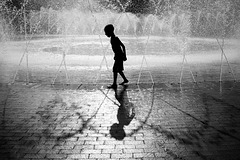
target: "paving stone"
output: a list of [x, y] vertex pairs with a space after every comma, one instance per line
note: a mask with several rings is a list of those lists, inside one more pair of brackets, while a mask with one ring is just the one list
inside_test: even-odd
[[42, 158], [41, 159], [45, 158], [47, 154], [35, 154], [29, 153], [31, 154], [27, 154], [23, 157], [25, 158], [36, 159]]
[[110, 158], [110, 154], [105, 154], [107, 153], [101, 154], [92, 153], [92, 155], [91, 153], [89, 158], [100, 158], [109, 159]]
[[[10, 86], [11, 91], [5, 104], [6, 110], [3, 122], [0, 127], [0, 159], [90, 159], [94, 160], [105, 159], [129, 159], [127, 160], [136, 159], [184, 159], [188, 160], [193, 159], [239, 159], [240, 138], [240, 120], [239, 116], [240, 112], [238, 97], [240, 96], [239, 88], [233, 88], [233, 90], [225, 89], [226, 94], [220, 95], [213, 89], [207, 87], [209, 86], [216, 87], [218, 84], [214, 82], [208, 85], [207, 82], [199, 87], [193, 87], [189, 85], [182, 91], [176, 86], [161, 88], [156, 87], [154, 92], [155, 96], [151, 113], [148, 115], [151, 105], [151, 88], [142, 88], [141, 92], [134, 86], [130, 84], [127, 90], [129, 100], [135, 105], [135, 115], [130, 124], [122, 127], [118, 124], [123, 120], [119, 118], [119, 106], [117, 106], [109, 99], [112, 99], [117, 102], [114, 91], [106, 89], [104, 85], [102, 90], [107, 94], [107, 98], [100, 90], [100, 88], [93, 88], [90, 91], [88, 86], [81, 90], [59, 88], [58, 89], [45, 85], [41, 85], [35, 88], [31, 88], [25, 85], [17, 84]], [[0, 86], [0, 92], [7, 89]], [[3, 113], [1, 111], [0, 120], [3, 120]], [[121, 92], [121, 85], [117, 90]], [[4, 101], [5, 95], [0, 100]], [[139, 97], [145, 97], [144, 101]], [[98, 106], [103, 102], [102, 106]]]
[[114, 149], [115, 147], [115, 145], [110, 144], [106, 145], [108, 144], [104, 145], [95, 145], [95, 149]]
[[81, 150], [81, 154], [82, 153], [86, 154], [84, 153], [93, 154], [95, 153], [96, 154], [101, 154], [102, 152], [102, 150], [100, 149], [85, 149], [85, 148]]
[[68, 156], [65, 154], [60, 154], [62, 153], [58, 154], [47, 154], [46, 157], [48, 159], [64, 159]]
[[67, 157], [69, 159], [88, 159], [89, 158], [89, 154], [84, 154], [80, 153], [82, 154], [68, 154]]
[[130, 148], [136, 148], [136, 145], [130, 145], [132, 144], [127, 145], [123, 145], [119, 144], [121, 145], [117, 145], [114, 147], [118, 149], [119, 147], [121, 149], [128, 148], [132, 149]]
[[102, 153], [116, 153], [120, 154], [124, 152], [123, 151], [122, 149], [102, 149]]
[[148, 152], [144, 153], [134, 153], [133, 156], [135, 158], [141, 158], [139, 157], [146, 158], [151, 158], [156, 156], [152, 153], [146, 153]]
[[120, 153], [122, 154], [116, 153], [112, 153], [111, 156], [111, 158], [125, 158], [125, 159], [129, 158], [133, 158], [133, 154], [131, 153]]

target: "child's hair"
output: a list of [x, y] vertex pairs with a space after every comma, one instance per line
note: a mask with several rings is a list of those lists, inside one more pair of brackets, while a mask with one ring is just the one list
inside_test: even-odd
[[114, 26], [111, 24], [109, 24], [105, 26], [104, 31], [107, 32], [113, 32], [114, 30]]

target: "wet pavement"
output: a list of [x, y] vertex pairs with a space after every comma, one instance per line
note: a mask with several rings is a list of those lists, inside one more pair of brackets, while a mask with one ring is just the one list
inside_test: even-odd
[[0, 136], [0, 159], [76, 159], [90, 159], [94, 160], [101, 159], [124, 159], [128, 160], [133, 159], [154, 159], [159, 160], [178, 159], [193, 160], [191, 159], [215, 160], [224, 159], [222, 160], [240, 159], [240, 98], [240, 82], [227, 81], [220, 83], [216, 81], [210, 81], [208, 82], [195, 83], [189, 82], [185, 83], [180, 86], [178, 83], [132, 84], [125, 86], [118, 86], [117, 90], [107, 89], [106, 84], [76, 84], [66, 85], [62, 84], [50, 85], [38, 83], [31, 83], [28, 85], [19, 82], [11, 85], [4, 83], [0, 84], [0, 119], [1, 123]]
[[[148, 51], [144, 48], [147, 37], [143, 37], [135, 40], [131, 37], [123, 37], [124, 44], [126, 44], [128, 59], [124, 64], [125, 74], [131, 83], [127, 86], [118, 86], [117, 90], [107, 89], [107, 84], [112, 83], [112, 75], [111, 68], [113, 61], [111, 49], [107, 47], [110, 39], [103, 39], [103, 44], [99, 43], [99, 36], [83, 37], [54, 39], [49, 38], [29, 41], [29, 47], [25, 41], [13, 41], [1, 43], [2, 48], [0, 56], [0, 160], [15, 159], [25, 160], [36, 159], [88, 159], [95, 160], [102, 159], [125, 160], [137, 159], [146, 160], [150, 159], [163, 160], [179, 159], [188, 160], [240, 160], [240, 132], [240, 77], [239, 40], [226, 40], [226, 45], [219, 47], [216, 39], [207, 39], [189, 38], [190, 50], [183, 56], [176, 38], [156, 37], [152, 36], [148, 45]], [[64, 60], [63, 58], [62, 45], [67, 40], [69, 46], [63, 46], [64, 50], [70, 50]], [[151, 75], [155, 84], [149, 84]], [[223, 46], [225, 58], [221, 59]], [[143, 55], [147, 55], [145, 64]], [[181, 75], [183, 84], [179, 84]], [[66, 60], [66, 66], [63, 65], [62, 61]], [[223, 82], [219, 84], [220, 76]], [[139, 79], [141, 84], [136, 85]], [[143, 73], [139, 75], [142, 68]], [[197, 83], [192, 83], [195, 79]], [[26, 85], [27, 80], [30, 84]]]

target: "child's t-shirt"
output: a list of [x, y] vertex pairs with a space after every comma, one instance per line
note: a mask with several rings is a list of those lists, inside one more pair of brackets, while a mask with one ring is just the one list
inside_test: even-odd
[[110, 41], [112, 48], [113, 51], [115, 55], [114, 56], [114, 60], [123, 60], [121, 61], [125, 60], [126, 55], [124, 54], [122, 49], [121, 46], [121, 42], [119, 38], [117, 37], [112, 37]]

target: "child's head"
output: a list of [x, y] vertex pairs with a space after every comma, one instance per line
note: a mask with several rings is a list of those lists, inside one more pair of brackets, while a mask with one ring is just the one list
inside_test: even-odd
[[107, 37], [111, 37], [114, 33], [114, 26], [111, 24], [107, 24], [109, 25], [106, 25], [104, 29], [105, 33], [105, 34]]

